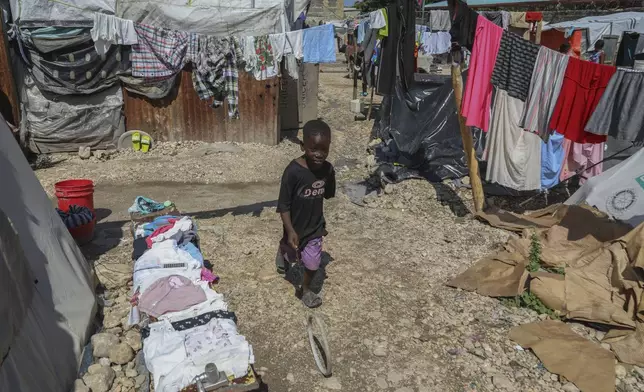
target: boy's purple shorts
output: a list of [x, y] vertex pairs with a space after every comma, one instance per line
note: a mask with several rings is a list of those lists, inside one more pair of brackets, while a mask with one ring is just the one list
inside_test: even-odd
[[286, 237], [281, 240], [279, 249], [284, 258], [288, 262], [293, 263], [297, 261], [297, 252], [299, 252], [300, 259], [305, 267], [309, 270], [316, 271], [319, 269], [321, 262], [323, 239], [322, 237], [309, 240], [303, 249], [297, 251], [288, 245]]

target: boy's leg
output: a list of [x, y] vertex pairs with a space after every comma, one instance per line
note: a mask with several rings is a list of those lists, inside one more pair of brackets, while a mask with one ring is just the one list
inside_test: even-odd
[[301, 253], [301, 260], [304, 267], [304, 273], [303, 282], [301, 290], [301, 299], [305, 305], [311, 308], [317, 307], [322, 304], [322, 300], [318, 295], [311, 291], [310, 286], [315, 275], [321, 264], [322, 248], [322, 238], [318, 238], [309, 241]]
[[296, 260], [296, 255], [295, 251], [288, 244], [286, 238], [282, 238], [278, 247], [276, 258], [276, 269], [278, 274], [284, 275], [287, 271], [290, 264]]

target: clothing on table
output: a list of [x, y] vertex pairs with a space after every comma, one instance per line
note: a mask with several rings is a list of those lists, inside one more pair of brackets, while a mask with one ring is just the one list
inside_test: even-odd
[[605, 143], [575, 143], [569, 140], [565, 140], [564, 145], [564, 163], [560, 176], [561, 182], [573, 176], [576, 172], [580, 172], [580, 184], [584, 184], [586, 180], [602, 173], [603, 171], [603, 163], [601, 163], [604, 155]]
[[278, 268], [285, 269], [287, 263], [293, 263], [301, 261], [305, 268], [312, 271], [317, 271], [321, 264], [323, 238], [321, 237], [312, 239], [307, 242], [303, 249], [294, 249], [288, 244], [288, 240], [285, 235], [281, 240], [278, 248], [278, 252], [276, 260]]
[[199, 285], [206, 295], [206, 300], [200, 303], [194, 305], [184, 310], [175, 312], [167, 313], [159, 317], [159, 320], [166, 320], [172, 323], [182, 320], [196, 317], [207, 312], [220, 311], [227, 311], [227, 304], [224, 299], [223, 295], [218, 293], [210, 288], [208, 283], [201, 281]]
[[232, 320], [221, 318], [214, 318], [204, 325], [181, 331], [175, 331], [169, 322], [163, 321], [151, 324], [149, 336], [144, 340], [143, 349], [146, 366], [154, 378], [155, 391], [164, 392], [175, 392], [191, 384], [195, 376], [203, 373], [205, 364], [211, 362], [215, 364], [219, 370], [234, 378], [239, 378], [247, 375], [249, 366], [254, 362], [254, 356], [251, 347], [242, 335], [238, 335], [235, 324]]
[[446, 32], [425, 32], [422, 36], [421, 45], [422, 43], [421, 51], [425, 54], [431, 54], [431, 55], [448, 53], [451, 48], [451, 36]]
[[194, 285], [191, 280], [179, 275], [173, 275], [156, 280], [142, 295], [138, 302], [139, 310], [148, 314], [156, 318], [166, 313], [180, 311], [206, 300], [206, 296], [201, 287]]
[[481, 129], [486, 132], [489, 128], [490, 110], [492, 98], [492, 85], [491, 80], [497, 57], [503, 32], [503, 29], [489, 21], [483, 17], [479, 17], [476, 29], [476, 38], [473, 46], [468, 78], [465, 87], [462, 103], [462, 114], [466, 121], [466, 126], [474, 126]]
[[94, 22], [91, 31], [91, 36], [96, 50], [99, 55], [104, 56], [108, 51], [112, 44], [119, 45], [132, 45], [138, 43], [138, 37], [134, 27], [133, 21], [124, 19], [111, 15], [96, 12], [94, 15]]
[[143, 237], [139, 238], [135, 238], [133, 241], [133, 245], [132, 260], [135, 261], [140, 257], [149, 249], [146, 240], [147, 237]]
[[442, 10], [435, 11], [430, 11], [429, 26], [432, 31], [450, 31], [451, 27], [452, 27], [451, 18], [448, 11]]
[[303, 30], [299, 30], [297, 31], [269, 35], [269, 39], [272, 47], [273, 56], [275, 62], [279, 63], [284, 55], [294, 55], [296, 59], [303, 59]]
[[467, 4], [460, 0], [457, 0], [454, 18], [449, 32], [452, 38], [452, 42], [455, 42], [473, 52], [473, 47], [475, 43], [475, 38], [478, 32], [479, 23], [478, 20], [478, 13], [471, 9]]
[[[231, 320], [237, 325], [237, 318], [235, 313], [233, 312], [217, 310], [217, 311], [208, 312], [197, 316], [177, 321], [171, 323], [173, 330], [178, 331], [183, 331], [207, 324], [214, 318], [223, 318]], [[141, 338], [146, 339], [150, 334], [150, 326], [141, 328]]]
[[574, 58], [569, 57], [562, 88], [549, 125], [551, 129], [555, 129], [568, 139], [578, 143], [600, 143], [606, 141], [606, 136], [597, 135], [585, 132], [584, 128], [595, 109], [611, 78], [616, 71], [616, 67], [596, 64]]
[[324, 25], [308, 28], [303, 31], [303, 61], [309, 63], [330, 63], [336, 61], [336, 57], [334, 35], [334, 28], [332, 24], [326, 24]]
[[369, 16], [369, 20], [370, 28], [373, 29], [378, 29], [382, 28], [386, 26], [386, 21], [384, 11], [384, 9], [378, 9], [378, 10], [370, 12]]
[[196, 237], [196, 229], [194, 223], [190, 217], [183, 217], [177, 220], [175, 219], [168, 219], [168, 225], [162, 227], [158, 229], [147, 238], [147, 242], [149, 247], [154, 243], [165, 241], [170, 239], [176, 241], [178, 245], [189, 243]]
[[133, 281], [132, 294], [138, 292], [142, 294], [158, 279], [174, 275], [180, 275], [185, 277], [194, 282], [200, 280], [202, 264], [193, 258], [189, 253], [184, 250], [179, 248], [174, 240], [169, 240], [153, 244], [152, 248], [147, 251], [134, 263], [133, 272]]
[[504, 30], [500, 45], [491, 81], [496, 88], [506, 90], [510, 96], [525, 101], [528, 95], [532, 76], [540, 46], [527, 41], [515, 34]]
[[165, 203], [159, 203], [149, 198], [142, 196], [137, 196], [132, 206], [128, 208], [128, 213], [137, 213], [145, 215], [165, 209]]
[[267, 35], [255, 37], [250, 36], [243, 38], [243, 58], [246, 65], [246, 71], [253, 74], [256, 80], [264, 80], [273, 78], [279, 75], [279, 64], [274, 61], [272, 50], [272, 46]]
[[336, 186], [335, 173], [332, 165], [326, 161], [319, 170], [314, 171], [304, 167], [294, 159], [286, 168], [282, 176], [277, 208], [278, 213], [290, 212], [291, 221], [294, 229], [299, 237], [301, 247], [305, 246], [310, 240], [327, 235], [326, 226], [323, 210], [324, 199], [335, 197]]
[[221, 107], [224, 97], [228, 103], [228, 118], [239, 118], [238, 98], [239, 96], [238, 65], [241, 61], [242, 55], [240, 45], [233, 37], [223, 37], [201, 36], [199, 40], [199, 49], [192, 75], [193, 85], [200, 99], [205, 100], [213, 98], [212, 108]]
[[598, 135], [609, 135], [618, 140], [631, 141], [639, 144], [644, 142], [644, 72], [622, 69], [618, 69], [611, 79], [598, 104], [585, 127], [585, 131]]
[[564, 161], [564, 142], [565, 138], [561, 134], [555, 133], [546, 142], [542, 142], [541, 153], [541, 189], [549, 189], [560, 183], [560, 176]]
[[541, 140], [536, 134], [524, 131], [518, 124], [525, 105], [521, 100], [510, 96], [508, 92], [497, 88], [488, 138], [486, 142], [485, 156], [488, 162], [486, 177], [486, 181], [497, 183], [515, 190], [537, 190], [541, 188]]
[[180, 72], [185, 64], [184, 60], [189, 42], [189, 34], [185, 32], [164, 29], [142, 24], [135, 23], [134, 27], [138, 37], [138, 42], [132, 46], [132, 76], [151, 79], [169, 77]]
[[636, 32], [624, 32], [622, 38], [617, 54], [616, 59], [616, 66], [632, 67], [634, 64], [636, 52], [637, 47], [640, 36], [640, 34]]
[[566, 68], [568, 63], [568, 56], [550, 49], [542, 46], [539, 51], [532, 76], [524, 112], [520, 124], [521, 127], [528, 131], [539, 134], [546, 142], [550, 134], [549, 123], [562, 87]]
[[178, 248], [182, 249], [187, 252], [196, 260], [202, 265], [204, 264], [204, 260], [203, 256], [201, 252], [193, 242], [187, 242], [189, 243], [180, 244]]

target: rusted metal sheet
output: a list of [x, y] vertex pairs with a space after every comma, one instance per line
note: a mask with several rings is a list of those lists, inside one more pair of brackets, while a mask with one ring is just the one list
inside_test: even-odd
[[15, 82], [13, 76], [11, 65], [11, 59], [9, 53], [9, 45], [7, 37], [4, 31], [4, 24], [0, 22], [0, 112], [6, 121], [15, 126], [19, 125], [20, 119], [19, 108], [20, 108]]
[[154, 100], [129, 92], [124, 92], [126, 130], [140, 130], [150, 133], [156, 140], [169, 141], [194, 141], [217, 142], [226, 141], [269, 144], [273, 145], [279, 142], [279, 119], [278, 114], [279, 78], [262, 81], [255, 80], [249, 73], [239, 70], [239, 105], [240, 119], [229, 119], [227, 113], [227, 103], [222, 107], [216, 109], [210, 108], [210, 101], [201, 101], [193, 88], [190, 70], [185, 68], [181, 73], [176, 90], [164, 99]]

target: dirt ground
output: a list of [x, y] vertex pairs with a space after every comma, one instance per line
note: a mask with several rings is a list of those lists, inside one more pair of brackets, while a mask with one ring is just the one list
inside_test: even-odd
[[[98, 265], [131, 263], [131, 239], [126, 212], [136, 195], [145, 195], [159, 201], [173, 200], [181, 211], [197, 217], [203, 253], [213, 264], [221, 280], [218, 290], [226, 295], [239, 320], [239, 329], [253, 345], [257, 369], [262, 376], [266, 391], [299, 392], [338, 390], [350, 392], [379, 391], [414, 392], [441, 391], [575, 391], [575, 386], [547, 372], [532, 353], [521, 350], [506, 337], [510, 327], [539, 319], [537, 314], [527, 310], [506, 308], [496, 300], [446, 287], [445, 282], [506, 241], [510, 233], [484, 225], [462, 213], [469, 202], [467, 193], [455, 193], [448, 185], [411, 181], [399, 184], [365, 208], [352, 204], [343, 192], [325, 205], [329, 234], [325, 241], [328, 262], [321, 274], [323, 307], [309, 311], [294, 297], [294, 287], [274, 272], [274, 257], [282, 229], [275, 207], [281, 172], [290, 160], [298, 156], [299, 146], [287, 140], [276, 146], [187, 143], [161, 143], [149, 154], [119, 153], [101, 160], [94, 157], [84, 162], [74, 155], [52, 156], [51, 167], [36, 170], [37, 176], [51, 195], [55, 181], [70, 178], [90, 178], [96, 182], [95, 202], [100, 220], [96, 240], [83, 248], [87, 258]], [[334, 130], [330, 161], [336, 165], [340, 183], [363, 179], [368, 175], [366, 150], [373, 121], [355, 121], [350, 109], [352, 83], [344, 77], [344, 64], [325, 65], [320, 76], [319, 114]], [[305, 318], [311, 312], [321, 315], [328, 326], [333, 362], [333, 378], [325, 379], [316, 370], [305, 330]], [[582, 334], [589, 332], [581, 325], [574, 326]]]

